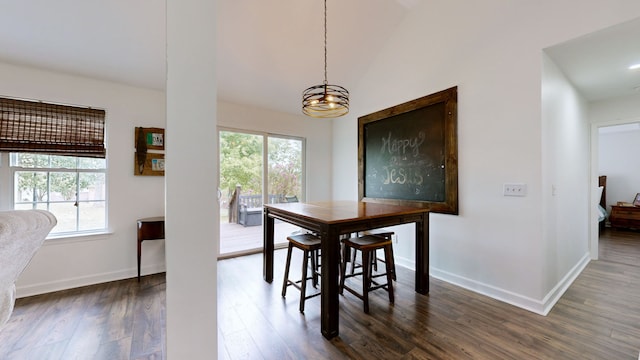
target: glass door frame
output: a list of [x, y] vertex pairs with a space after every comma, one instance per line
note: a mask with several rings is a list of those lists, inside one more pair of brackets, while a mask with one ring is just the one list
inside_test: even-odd
[[[219, 141], [221, 132], [233, 132], [243, 134], [262, 136], [262, 197], [263, 203], [268, 203], [269, 199], [269, 155], [268, 151], [270, 138], [289, 139], [301, 141], [301, 166], [302, 170], [301, 179], [301, 196], [300, 201], [306, 200], [306, 175], [307, 171], [306, 164], [306, 138], [292, 135], [279, 134], [267, 132], [234, 128], [223, 126], [218, 126], [216, 130]], [[218, 249], [218, 258], [222, 259], [226, 257], [240, 256], [246, 254], [257, 253], [257, 249], [253, 248], [238, 252], [226, 253], [221, 253], [221, 245], [223, 241], [220, 231], [220, 239]], [[218, 146], [217, 153], [217, 157], [218, 165], [220, 165], [220, 149]], [[220, 191], [220, 174], [218, 174], [217, 181], [217, 186]], [[276, 243], [276, 248], [287, 246], [285, 241], [280, 247]], [[261, 220], [260, 228], [264, 225]], [[262, 244], [259, 250], [262, 251]]]
[[270, 133], [264, 133], [266, 137], [266, 141], [263, 142], [263, 187], [266, 191], [263, 190], [263, 203], [268, 203], [269, 188], [268, 183], [269, 182], [268, 175], [269, 175], [268, 170], [269, 163], [268, 162], [268, 147], [270, 138], [277, 138], [282, 139], [297, 140], [301, 142], [301, 167], [302, 171], [301, 178], [301, 192], [299, 201], [304, 202], [306, 198], [306, 139], [301, 137]]

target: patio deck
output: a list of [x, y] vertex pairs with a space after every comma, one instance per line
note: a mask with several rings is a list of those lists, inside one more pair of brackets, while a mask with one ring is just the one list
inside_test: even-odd
[[[250, 252], [252, 253], [261, 251], [263, 246], [263, 229], [262, 225], [258, 226], [245, 226], [235, 223], [221, 222], [220, 227], [220, 255], [226, 257], [242, 253]], [[274, 236], [276, 247], [280, 244], [287, 244], [286, 237], [291, 233], [301, 228], [285, 222], [276, 221]]]

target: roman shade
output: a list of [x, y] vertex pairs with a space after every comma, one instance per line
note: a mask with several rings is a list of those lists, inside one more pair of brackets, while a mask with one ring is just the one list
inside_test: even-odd
[[105, 111], [96, 109], [5, 98], [0, 98], [0, 151], [42, 153], [58, 155], [101, 158], [105, 158], [106, 152], [104, 143], [105, 121]]

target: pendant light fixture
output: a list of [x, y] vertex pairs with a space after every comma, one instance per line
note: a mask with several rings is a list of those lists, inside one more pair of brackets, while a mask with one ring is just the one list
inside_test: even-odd
[[321, 85], [315, 85], [308, 88], [303, 92], [302, 107], [302, 112], [306, 115], [317, 118], [333, 118], [343, 116], [349, 112], [349, 93], [343, 86], [328, 84], [327, 77], [327, 1], [324, 0], [324, 83]]

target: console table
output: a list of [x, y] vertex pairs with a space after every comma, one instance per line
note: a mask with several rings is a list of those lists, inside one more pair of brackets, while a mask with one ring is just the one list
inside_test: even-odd
[[609, 219], [612, 227], [617, 228], [631, 228], [640, 229], [640, 207], [632, 206], [623, 206], [613, 205], [611, 213]]
[[141, 245], [144, 240], [160, 240], [165, 238], [164, 230], [165, 220], [163, 215], [159, 217], [154, 217], [139, 219], [137, 221], [137, 266], [138, 282], [140, 281], [141, 273], [141, 251], [142, 247]]

